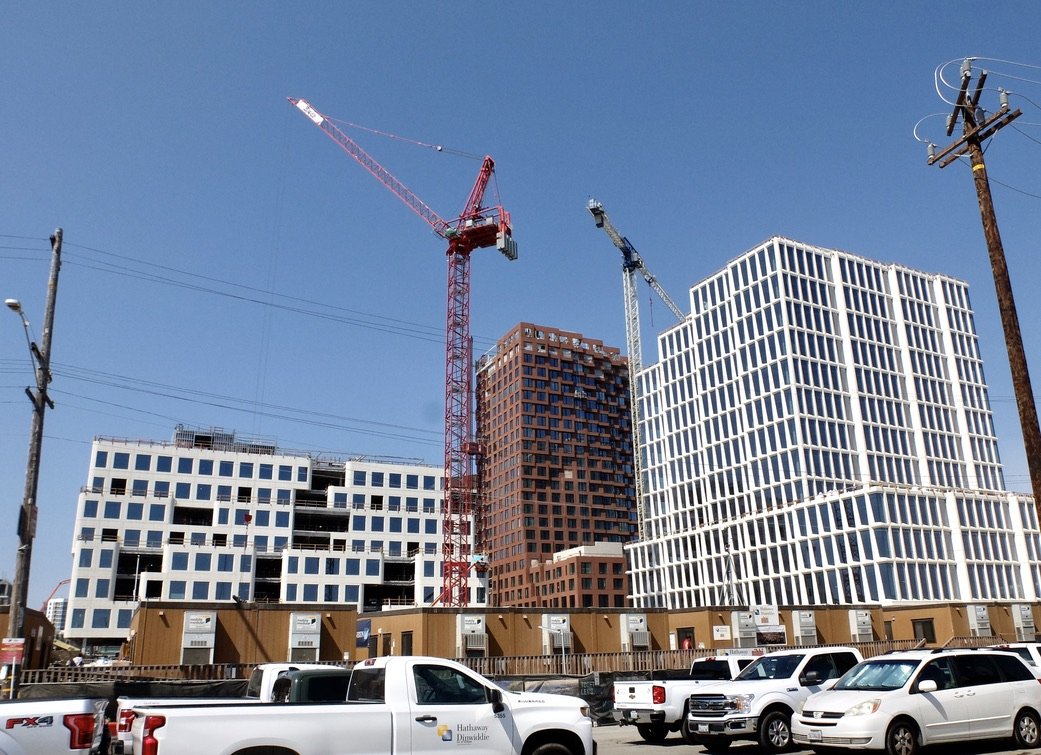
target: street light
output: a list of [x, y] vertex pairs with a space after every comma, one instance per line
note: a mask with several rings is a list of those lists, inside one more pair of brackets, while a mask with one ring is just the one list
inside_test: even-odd
[[[26, 387], [26, 393], [33, 406], [33, 411], [23, 500], [18, 519], [19, 546], [16, 553], [16, 562], [9, 613], [8, 638], [25, 641], [24, 614], [26, 610], [32, 546], [36, 530], [37, 505], [36, 501], [45, 409], [54, 406], [47, 392], [51, 380], [50, 363], [51, 339], [59, 273], [61, 261], [62, 229], [58, 228], [50, 238], [52, 246], [52, 257], [41, 347], [31, 340], [28, 322], [18, 299], [5, 299], [4, 304], [21, 318], [34, 370], [36, 390]], [[12, 696], [16, 687], [12, 684]]]
[[543, 630], [557, 634], [560, 636], [561, 653], [562, 661], [562, 671], [564, 675], [568, 675], [567, 656], [567, 644], [565, 640], [565, 635], [569, 631], [563, 628], [557, 628], [547, 627], [541, 624], [537, 626]]

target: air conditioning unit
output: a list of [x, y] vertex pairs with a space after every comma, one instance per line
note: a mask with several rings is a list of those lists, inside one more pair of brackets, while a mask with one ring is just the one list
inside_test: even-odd
[[993, 635], [993, 631], [990, 622], [988, 609], [986, 605], [971, 605], [967, 607], [970, 636], [977, 637], [988, 637]]

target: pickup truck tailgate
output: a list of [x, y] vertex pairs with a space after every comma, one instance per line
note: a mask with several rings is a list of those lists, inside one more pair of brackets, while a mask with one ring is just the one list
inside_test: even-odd
[[653, 689], [655, 685], [662, 687], [661, 682], [643, 681], [630, 681], [626, 682], [616, 682], [614, 688], [615, 705], [627, 707], [638, 706], [650, 706], [654, 704], [653, 695]]

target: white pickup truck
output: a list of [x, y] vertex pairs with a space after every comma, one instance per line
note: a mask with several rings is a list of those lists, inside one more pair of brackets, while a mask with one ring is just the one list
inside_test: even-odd
[[[111, 742], [108, 755], [133, 755], [133, 745], [131, 732], [137, 708], [145, 706], [193, 704], [218, 705], [240, 702], [268, 703], [276, 700], [275, 686], [289, 674], [301, 671], [313, 671], [322, 673], [339, 668], [334, 665], [281, 662], [259, 664], [254, 668], [248, 681], [244, 697], [169, 697], [157, 698], [121, 696], [116, 700], [115, 734]], [[291, 693], [291, 689], [278, 692], [278, 699], [285, 700]]]
[[691, 694], [705, 685], [734, 678], [740, 671], [754, 660], [756, 656], [739, 654], [727, 654], [694, 659], [686, 675], [663, 679], [616, 681], [613, 685], [613, 702], [616, 721], [621, 725], [635, 725], [640, 736], [647, 742], [659, 742], [665, 739], [669, 732], [680, 730], [685, 740], [689, 737], [686, 725], [688, 702]]
[[709, 753], [726, 750], [735, 740], [753, 740], [759, 742], [760, 752], [777, 753], [789, 749], [791, 742], [791, 717], [801, 701], [824, 688], [822, 684], [831, 679], [837, 679], [863, 659], [859, 651], [850, 647], [822, 647], [779, 650], [760, 657], [729, 682], [721, 682], [690, 696], [687, 726], [690, 733], [689, 743], [702, 745]]
[[22, 699], [0, 702], [0, 753], [7, 755], [60, 755], [65, 752], [80, 755], [94, 755], [102, 750], [105, 731], [105, 710], [108, 700], [103, 698], [85, 698], [81, 699]]
[[364, 660], [353, 668], [345, 703], [154, 707], [140, 709], [133, 726], [133, 750], [140, 755], [245, 755], [424, 755], [458, 747], [473, 755], [595, 755], [589, 706], [580, 698], [562, 695], [508, 692], [459, 663], [439, 658], [415, 656], [393, 656]]

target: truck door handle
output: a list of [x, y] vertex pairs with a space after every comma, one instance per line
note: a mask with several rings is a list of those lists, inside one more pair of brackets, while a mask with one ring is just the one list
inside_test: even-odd
[[428, 714], [426, 715], [420, 716], [415, 719], [417, 722], [426, 723], [432, 723], [437, 721], [437, 717], [433, 715]]

